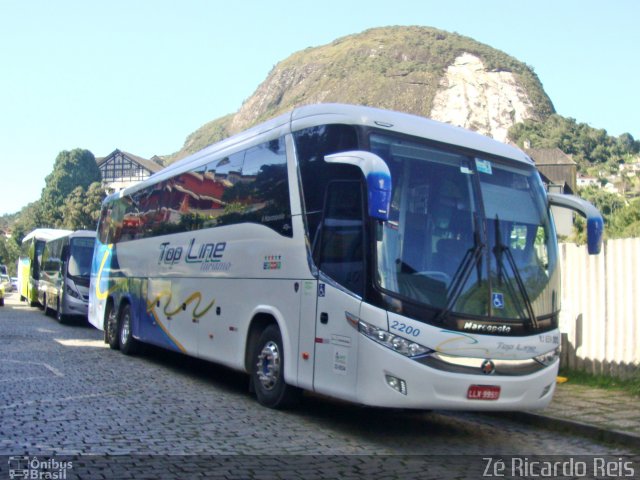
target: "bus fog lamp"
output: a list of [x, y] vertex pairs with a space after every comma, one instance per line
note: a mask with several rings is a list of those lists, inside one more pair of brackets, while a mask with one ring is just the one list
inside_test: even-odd
[[542, 391], [541, 396], [540, 394], [539, 398], [542, 398], [547, 395], [553, 386], [553, 382], [552, 384], [547, 385]]
[[385, 373], [385, 378], [388, 385], [395, 390], [404, 395], [407, 395], [407, 386], [404, 380], [394, 376]]

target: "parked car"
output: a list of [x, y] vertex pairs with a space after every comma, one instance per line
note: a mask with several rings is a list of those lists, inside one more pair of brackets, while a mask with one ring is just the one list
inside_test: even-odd
[[1, 283], [0, 286], [0, 306], [4, 306], [4, 294], [5, 292], [4, 287]]
[[13, 286], [12, 286], [10, 277], [9, 276], [4, 274], [0, 274], [0, 283], [4, 288], [5, 292], [10, 292], [13, 290]]
[[11, 281], [11, 286], [12, 284], [13, 291], [17, 291], [18, 289], [18, 278], [16, 277], [10, 277]]

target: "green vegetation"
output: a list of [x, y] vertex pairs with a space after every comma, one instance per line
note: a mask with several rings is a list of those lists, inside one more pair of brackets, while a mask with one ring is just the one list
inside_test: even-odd
[[40, 199], [24, 207], [19, 213], [0, 217], [0, 224], [4, 230], [12, 228], [12, 238], [0, 237], [0, 263], [5, 263], [11, 272], [15, 273], [15, 267], [19, 253], [19, 246], [24, 236], [35, 228], [63, 228], [72, 230], [85, 229], [95, 229], [100, 210], [101, 203], [105, 196], [101, 183], [101, 173], [91, 152], [82, 148], [69, 151], [62, 151], [56, 158], [52, 172], [45, 178], [45, 185]]
[[65, 200], [78, 186], [86, 191], [92, 183], [101, 181], [101, 174], [94, 156], [90, 151], [82, 149], [76, 149], [69, 151], [63, 151], [58, 154], [54, 164], [53, 170], [45, 179], [45, 186], [42, 192], [40, 203], [41, 226], [59, 227], [65, 223], [63, 212]]
[[595, 187], [587, 187], [579, 190], [580, 196], [586, 199], [595, 205], [601, 212], [605, 221], [605, 236], [610, 239], [636, 237], [640, 237], [640, 198], [638, 198], [627, 201], [620, 195], [604, 191]]
[[582, 371], [565, 369], [561, 369], [559, 375], [568, 378], [569, 383], [612, 390], [621, 390], [633, 395], [640, 397], [640, 375], [636, 374], [635, 377], [627, 379], [621, 379], [614, 376], [606, 375], [598, 375], [592, 374]]
[[554, 114], [543, 120], [530, 120], [514, 125], [509, 131], [509, 138], [522, 148], [525, 141], [529, 141], [532, 148], [551, 148], [556, 147], [573, 158], [582, 173], [618, 173], [620, 163], [630, 162], [640, 151], [640, 141], [636, 141], [628, 132], [617, 137], [609, 136], [605, 129], [595, 129], [584, 123], [578, 123], [575, 119], [567, 118]]
[[77, 187], [67, 196], [61, 209], [63, 220], [58, 224], [62, 228], [74, 230], [82, 229], [95, 230], [99, 218], [101, 205], [105, 196], [105, 192], [100, 181], [91, 183], [85, 190], [81, 185]]
[[0, 264], [6, 265], [10, 276], [16, 276], [16, 262], [19, 255], [19, 249], [18, 245], [13, 239], [0, 236]]
[[[606, 184], [610, 175], [618, 175], [625, 188], [625, 195], [620, 195], [592, 186], [579, 189], [579, 195], [596, 205], [603, 215], [605, 222], [605, 238], [626, 238], [640, 235], [640, 198], [633, 198], [640, 196], [640, 177], [620, 173], [620, 165], [627, 163], [640, 162], [640, 141], [636, 141], [628, 132], [617, 137], [609, 136], [605, 129], [596, 129], [573, 119], [554, 114], [542, 121], [529, 120], [515, 125], [509, 130], [509, 137], [521, 147], [528, 141], [532, 148], [558, 148], [570, 155], [577, 164], [580, 173], [599, 178], [602, 185]], [[579, 239], [583, 237], [584, 222], [579, 221], [577, 225]]]

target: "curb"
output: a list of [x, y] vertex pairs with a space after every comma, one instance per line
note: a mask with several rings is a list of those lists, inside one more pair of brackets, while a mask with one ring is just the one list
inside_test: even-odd
[[619, 430], [605, 428], [581, 422], [555, 417], [528, 412], [497, 412], [489, 414], [491, 415], [518, 421], [529, 425], [540, 426], [552, 430], [563, 432], [569, 432], [581, 435], [596, 440], [618, 444], [622, 446], [629, 447], [640, 450], [640, 436], [636, 434]]

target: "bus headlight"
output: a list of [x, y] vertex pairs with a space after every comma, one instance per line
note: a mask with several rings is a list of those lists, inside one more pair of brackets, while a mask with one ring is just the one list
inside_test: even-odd
[[560, 349], [559, 347], [544, 354], [534, 357], [534, 360], [541, 364], [545, 366], [549, 366], [559, 359], [560, 355]]
[[351, 314], [346, 313], [346, 317], [349, 324], [358, 329], [359, 332], [378, 343], [394, 351], [411, 358], [420, 357], [432, 353], [433, 350], [399, 336], [393, 334], [386, 330], [377, 327], [366, 322]]
[[70, 285], [68, 283], [66, 286], [66, 293], [72, 297], [77, 298], [75, 299], [80, 299], [82, 298], [78, 291]]

